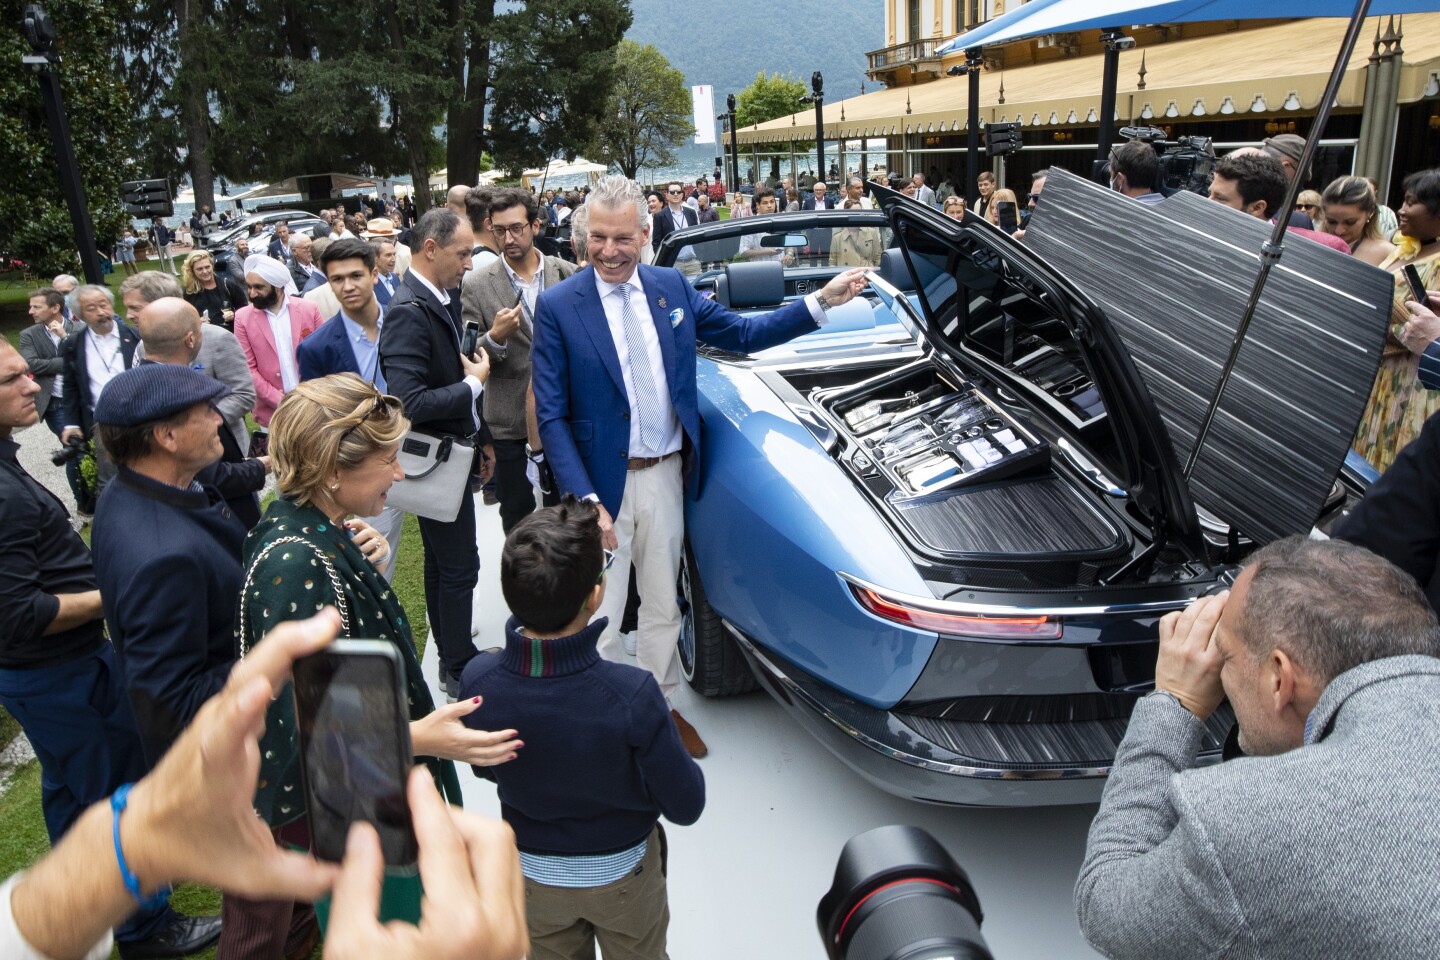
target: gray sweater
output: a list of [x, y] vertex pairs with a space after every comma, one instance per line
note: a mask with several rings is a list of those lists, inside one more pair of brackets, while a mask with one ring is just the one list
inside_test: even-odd
[[1402, 656], [1366, 663], [1339, 676], [1328, 686], [1308, 720], [1304, 746], [1278, 756], [1249, 758], [1192, 770], [1201, 734], [1201, 722], [1168, 697], [1147, 697], [1137, 705], [1093, 825], [1075, 893], [1080, 926], [1090, 944], [1111, 958], [1198, 960], [1202, 958], [1365, 958], [1432, 958], [1440, 954], [1440, 658]]

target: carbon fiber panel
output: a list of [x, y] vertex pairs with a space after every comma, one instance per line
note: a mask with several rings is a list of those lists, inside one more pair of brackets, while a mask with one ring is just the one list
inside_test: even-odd
[[[1384, 271], [1292, 234], [1269, 278], [1210, 433], [1188, 484], [1195, 501], [1260, 542], [1306, 531], [1313, 525], [1342, 463], [1374, 382], [1389, 318], [1393, 281]], [[1096, 300], [1126, 344], [1166, 425], [1180, 466], [1187, 462], [1244, 310], [1271, 225], [1191, 193], [1180, 193], [1151, 208], [1062, 170], [1050, 176], [1023, 243]]]
[[[1013, 724], [954, 721], [897, 713], [895, 717], [926, 740], [965, 758], [1012, 769], [1058, 766], [1104, 766], [1112, 764], [1129, 719]], [[1199, 752], [1219, 751], [1234, 721], [1233, 713], [1226, 703], [1206, 721]]]
[[943, 554], [1064, 557], [1106, 556], [1127, 548], [1128, 538], [1078, 492], [1056, 476], [1049, 477], [1004, 484], [956, 493], [939, 500], [894, 502], [895, 513], [931, 551]]

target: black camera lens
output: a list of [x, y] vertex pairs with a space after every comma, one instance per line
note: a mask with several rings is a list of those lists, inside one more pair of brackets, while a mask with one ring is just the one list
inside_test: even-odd
[[842, 849], [831, 888], [820, 901], [817, 920], [829, 960], [994, 960], [979, 929], [983, 918], [979, 901], [964, 871], [929, 833], [913, 826], [884, 826], [852, 838]]

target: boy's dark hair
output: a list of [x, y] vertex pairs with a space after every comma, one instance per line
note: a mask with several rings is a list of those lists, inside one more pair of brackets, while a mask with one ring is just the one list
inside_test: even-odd
[[376, 251], [369, 241], [348, 237], [329, 243], [318, 257], [321, 272], [328, 275], [328, 268], [331, 263], [343, 260], [358, 259], [363, 261], [367, 270], [373, 270], [376, 263]]
[[523, 628], [536, 633], [553, 634], [571, 624], [600, 578], [604, 564], [596, 505], [567, 495], [558, 506], [540, 509], [518, 522], [506, 539], [501, 558], [501, 587], [506, 603]]
[[1264, 217], [1274, 217], [1284, 198], [1288, 183], [1283, 167], [1279, 160], [1264, 154], [1247, 153], [1222, 157], [1215, 165], [1214, 174], [1237, 184], [1236, 188], [1244, 204], [1248, 206], [1258, 200], [1265, 201]]

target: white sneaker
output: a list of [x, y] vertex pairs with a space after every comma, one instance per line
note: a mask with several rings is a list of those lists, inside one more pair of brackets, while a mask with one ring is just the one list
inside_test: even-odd
[[624, 652], [629, 656], [636, 657], [637, 645], [637, 640], [636, 633], [632, 631], [628, 633], [622, 633], [621, 636]]

